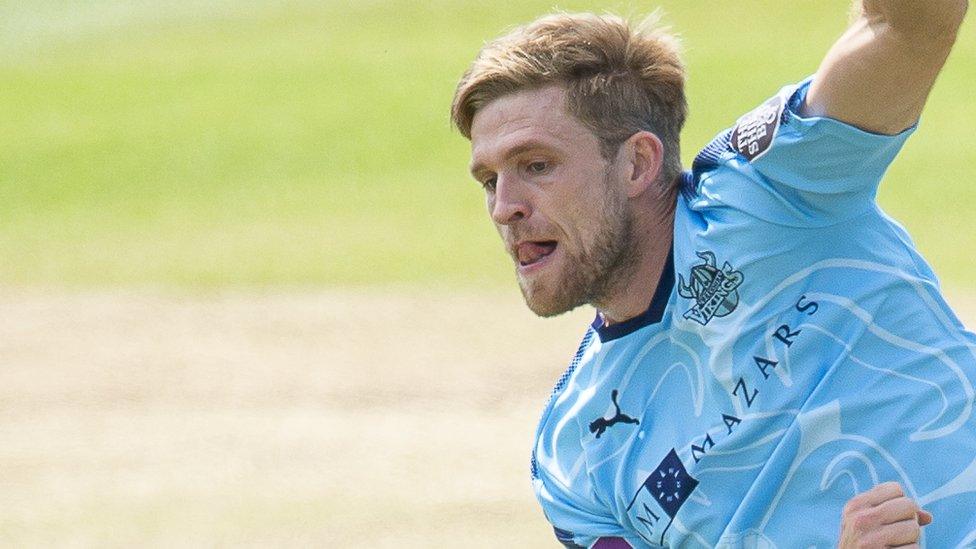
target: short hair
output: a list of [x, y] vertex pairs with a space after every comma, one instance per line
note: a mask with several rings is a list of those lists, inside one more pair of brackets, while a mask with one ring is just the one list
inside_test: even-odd
[[648, 131], [658, 136], [664, 147], [663, 183], [668, 188], [682, 170], [680, 156], [680, 132], [688, 112], [684, 89], [684, 67], [679, 55], [679, 41], [659, 24], [659, 17], [655, 13], [636, 26], [616, 15], [574, 14], [559, 13], [542, 17], [485, 45], [458, 84], [452, 106], [452, 122], [470, 140], [472, 120], [480, 108], [505, 95], [555, 84], [565, 86], [568, 110], [600, 139], [602, 156], [610, 160], [624, 141], [638, 131]]

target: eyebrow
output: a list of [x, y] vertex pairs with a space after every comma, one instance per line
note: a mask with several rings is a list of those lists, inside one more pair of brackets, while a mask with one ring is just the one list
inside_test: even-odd
[[[521, 143], [506, 151], [504, 158], [509, 159], [529, 151], [536, 149], [552, 149], [551, 145], [539, 140], [532, 139]], [[477, 179], [478, 175], [488, 170], [482, 163], [476, 163], [470, 166], [470, 173]]]

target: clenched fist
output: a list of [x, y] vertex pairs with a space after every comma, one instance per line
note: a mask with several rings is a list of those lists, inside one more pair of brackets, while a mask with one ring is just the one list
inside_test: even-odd
[[932, 515], [922, 509], [912, 500], [905, 496], [901, 486], [895, 482], [887, 482], [876, 486], [870, 490], [857, 495], [848, 502], [843, 511], [839, 545], [839, 549], [902, 547], [918, 547], [922, 527], [932, 522]]

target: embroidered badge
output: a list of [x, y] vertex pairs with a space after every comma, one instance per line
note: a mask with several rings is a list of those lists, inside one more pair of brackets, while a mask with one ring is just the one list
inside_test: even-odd
[[736, 309], [739, 297], [737, 290], [744, 280], [744, 275], [725, 262], [722, 268], [718, 270], [715, 254], [709, 251], [701, 251], [696, 253], [698, 257], [704, 260], [703, 264], [692, 266], [690, 274], [690, 279], [687, 284], [683, 277], [679, 274], [678, 292], [682, 297], [695, 300], [695, 305], [684, 314], [684, 318], [693, 320], [705, 326], [712, 318], [726, 316]]

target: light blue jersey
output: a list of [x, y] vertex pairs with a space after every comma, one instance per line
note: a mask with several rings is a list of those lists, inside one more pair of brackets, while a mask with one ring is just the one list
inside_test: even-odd
[[648, 311], [639, 318], [606, 327], [595, 321], [543, 414], [532, 456], [536, 494], [559, 539], [569, 547], [835, 547], [843, 506], [852, 496], [884, 481], [896, 481], [936, 519], [923, 530], [922, 542], [937, 547], [976, 547], [976, 419], [973, 408], [976, 377], [976, 336], [966, 331], [940, 295], [937, 279], [901, 227], [878, 209], [874, 199], [879, 181], [912, 130], [893, 136], [874, 135], [828, 118], [802, 118], [796, 114], [810, 83], [787, 87], [714, 140], [697, 158], [676, 208], [672, 254]]

